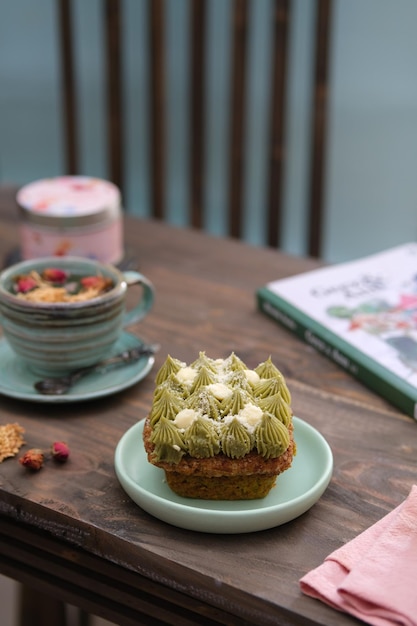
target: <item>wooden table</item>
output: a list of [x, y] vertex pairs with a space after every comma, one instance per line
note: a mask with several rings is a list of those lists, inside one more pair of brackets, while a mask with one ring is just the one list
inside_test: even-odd
[[[37, 404], [0, 396], [0, 423], [19, 422], [26, 430], [26, 439], [32, 447], [46, 448], [53, 440], [65, 439], [73, 452], [68, 464], [29, 475], [14, 458], [0, 464], [1, 571], [35, 589], [121, 624], [199, 624], [205, 624], [312, 625], [354, 624], [359, 622], [301, 594], [298, 581], [305, 572], [321, 563], [326, 555], [370, 526], [402, 501], [417, 480], [417, 432], [415, 423], [255, 309], [255, 288], [270, 280], [300, 272], [318, 265], [316, 261], [290, 257], [271, 249], [262, 249], [157, 222], [126, 218], [126, 247], [137, 256], [138, 267], [155, 283], [157, 298], [152, 314], [132, 330], [144, 339], [162, 344], [153, 371], [145, 380], [114, 396], [77, 404]], [[225, 357], [233, 350], [253, 368], [270, 354], [285, 376], [292, 392], [294, 413], [314, 426], [324, 435], [333, 450], [335, 466], [332, 481], [321, 499], [305, 514], [291, 522], [266, 531], [241, 535], [204, 534], [180, 529], [151, 517], [129, 499], [115, 477], [113, 458], [115, 446], [127, 429], [146, 416], [151, 405], [155, 373], [168, 353], [187, 362], [194, 360], [202, 349], [211, 357]], [[0, 251], [3, 255], [19, 242], [12, 190], [0, 197]]]

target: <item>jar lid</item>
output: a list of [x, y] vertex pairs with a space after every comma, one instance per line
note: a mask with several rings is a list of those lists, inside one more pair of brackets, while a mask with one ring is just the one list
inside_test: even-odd
[[117, 186], [108, 181], [96, 178], [83, 176], [64, 176], [39, 180], [22, 187], [18, 192], [16, 197], [18, 205], [27, 221], [46, 226], [72, 226], [77, 227], [101, 223], [119, 214], [121, 199], [120, 191]]

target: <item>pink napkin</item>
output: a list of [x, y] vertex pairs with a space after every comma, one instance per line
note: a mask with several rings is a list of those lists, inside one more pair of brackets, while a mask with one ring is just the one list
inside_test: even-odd
[[414, 485], [405, 501], [378, 522], [349, 542], [329, 555], [321, 565], [307, 573], [300, 581], [301, 590], [306, 594], [322, 601], [339, 610], [344, 611], [374, 626], [417, 626], [417, 485]]

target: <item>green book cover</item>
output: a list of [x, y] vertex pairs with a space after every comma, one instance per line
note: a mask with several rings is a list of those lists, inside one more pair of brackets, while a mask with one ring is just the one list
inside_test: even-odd
[[259, 309], [274, 319], [342, 367], [348, 372], [409, 415], [417, 419], [417, 243], [410, 243], [358, 260], [318, 269], [292, 277], [271, 282], [260, 288], [256, 293]]

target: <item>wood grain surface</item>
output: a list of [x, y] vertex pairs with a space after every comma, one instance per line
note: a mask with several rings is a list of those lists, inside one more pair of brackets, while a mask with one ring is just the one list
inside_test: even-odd
[[[218, 239], [193, 230], [181, 230], [158, 221], [141, 221], [126, 217], [127, 251], [135, 256], [138, 268], [154, 282], [157, 297], [151, 315], [130, 330], [144, 339], [162, 344], [150, 376], [127, 390], [110, 397], [73, 404], [38, 404], [0, 396], [0, 424], [18, 421], [26, 430], [27, 446], [44, 448], [57, 439], [67, 440], [72, 452], [68, 463], [30, 475], [13, 458], [0, 464], [0, 567], [5, 574], [121, 624], [194, 624], [204, 618], [207, 624], [302, 624], [347, 625], [359, 622], [301, 594], [297, 580], [307, 571], [321, 563], [325, 556], [381, 518], [404, 499], [417, 479], [417, 434], [415, 422], [372, 393], [332, 363], [257, 311], [254, 292], [262, 283], [318, 266], [319, 261], [290, 257], [273, 250], [257, 248], [232, 240]], [[296, 520], [273, 529], [244, 535], [215, 535], [182, 530], [151, 517], [132, 502], [117, 482], [113, 461], [115, 446], [129, 427], [145, 417], [151, 406], [155, 374], [168, 353], [189, 363], [203, 350], [211, 357], [225, 357], [233, 350], [252, 368], [270, 355], [288, 380], [295, 414], [318, 429], [328, 441], [334, 454], [334, 474], [327, 491], [311, 509]], [[18, 242], [13, 190], [0, 196], [0, 249], [3, 259]]]

